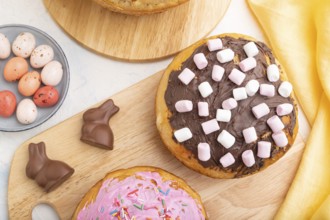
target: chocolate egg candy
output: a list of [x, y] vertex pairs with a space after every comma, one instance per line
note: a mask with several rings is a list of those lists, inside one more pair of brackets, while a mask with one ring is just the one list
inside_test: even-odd
[[63, 69], [61, 63], [55, 60], [54, 60], [45, 65], [41, 72], [41, 77], [42, 81], [45, 85], [54, 86], [58, 85], [60, 82], [62, 78], [63, 74]]
[[9, 117], [14, 113], [16, 106], [16, 99], [15, 95], [11, 91], [5, 90], [4, 91], [0, 91], [0, 116], [5, 117]]
[[39, 107], [49, 107], [53, 106], [57, 103], [59, 99], [59, 94], [55, 87], [49, 86], [44, 86], [40, 88], [39, 88], [34, 95], [33, 100], [35, 104]]
[[46, 45], [41, 45], [37, 47], [33, 50], [33, 51], [30, 58], [30, 63], [33, 68], [42, 68], [54, 58], [54, 52], [53, 50], [50, 46]]
[[41, 80], [40, 75], [37, 71], [31, 71], [33, 72], [29, 72], [24, 75], [23, 76], [20, 80], [18, 84], [18, 91], [24, 96], [31, 96], [37, 91], [41, 84]]
[[19, 102], [18, 107], [17, 105], [16, 116], [18, 121], [23, 124], [30, 124], [34, 122], [36, 120], [37, 116], [38, 113], [37, 108], [33, 101], [30, 99], [26, 98]]
[[36, 45], [36, 41], [34, 35], [28, 32], [23, 32], [19, 34], [13, 42], [12, 46], [12, 50], [15, 55], [21, 57], [26, 58], [30, 56]]
[[24, 74], [28, 72], [28, 64], [26, 60], [24, 58], [20, 57], [13, 57], [7, 62], [4, 68], [4, 77], [7, 81], [11, 82], [19, 80]]
[[0, 33], [0, 59], [5, 59], [9, 57], [10, 53], [10, 43], [8, 39], [4, 34]]

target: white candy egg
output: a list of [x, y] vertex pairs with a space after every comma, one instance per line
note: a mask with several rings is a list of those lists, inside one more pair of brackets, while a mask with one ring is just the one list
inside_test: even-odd
[[33, 68], [41, 68], [51, 61], [54, 57], [54, 52], [52, 48], [50, 46], [46, 45], [41, 45], [37, 47], [32, 51], [32, 52], [30, 60], [30, 63]]
[[53, 86], [55, 86], [59, 84], [62, 78], [63, 74], [63, 69], [61, 63], [55, 60], [54, 60], [45, 65], [41, 72], [41, 78], [42, 82], [46, 85]]
[[13, 42], [12, 46], [12, 50], [15, 55], [21, 57], [26, 58], [30, 56], [36, 45], [36, 41], [34, 35], [28, 32], [23, 32], [19, 34]]
[[5, 59], [9, 57], [11, 51], [10, 50], [10, 43], [8, 39], [4, 34], [0, 33], [0, 59]]
[[36, 120], [38, 112], [35, 103], [30, 99], [27, 98], [20, 101], [17, 107], [16, 114], [17, 119], [20, 123], [25, 124], [30, 124], [34, 122]]

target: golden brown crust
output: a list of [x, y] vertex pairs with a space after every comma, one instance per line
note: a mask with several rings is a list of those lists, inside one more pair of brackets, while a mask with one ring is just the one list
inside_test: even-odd
[[172, 180], [172, 181], [177, 183], [177, 187], [182, 189], [186, 191], [195, 201], [199, 203], [203, 216], [207, 219], [206, 212], [201, 199], [198, 193], [188, 185], [185, 181], [171, 173], [168, 172], [160, 168], [153, 167], [149, 166], [137, 166], [132, 168], [124, 169], [120, 169], [109, 173], [102, 179], [95, 184], [84, 196], [78, 205], [73, 215], [72, 220], [76, 219], [81, 209], [82, 209], [87, 205], [91, 203], [95, 200], [100, 188], [101, 188], [102, 184], [105, 180], [110, 179], [116, 178], [122, 180], [128, 177], [133, 175], [138, 172], [155, 172], [159, 173], [164, 181], [168, 180]]
[[117, 12], [130, 15], [141, 15], [159, 13], [164, 11], [168, 9], [179, 5], [188, 1], [190, 0], [93, 0], [97, 3], [103, 7], [115, 12]]
[[[196, 48], [206, 43], [210, 39], [228, 36], [238, 39], [241, 38], [256, 42], [255, 38], [241, 34], [232, 33], [228, 34], [223, 34], [200, 40], [186, 49], [176, 56], [172, 62], [167, 68], [164, 73], [159, 85], [156, 98], [156, 115], [157, 119], [156, 123], [163, 142], [173, 155], [186, 166], [202, 174], [215, 178], [236, 178], [236, 172], [230, 172], [222, 170], [218, 167], [212, 168], [207, 168], [202, 166], [191, 152], [187, 150], [184, 146], [178, 143], [173, 140], [173, 130], [168, 119], [172, 116], [165, 102], [165, 94], [168, 84], [169, 75], [170, 75], [172, 71], [180, 70], [182, 63], [192, 55]], [[289, 143], [285, 150], [285, 152], [281, 151], [274, 157], [264, 160], [264, 165], [258, 172], [265, 169], [283, 156], [284, 154], [293, 144], [298, 131], [298, 117], [296, 117], [296, 123], [292, 137], [287, 131], [286, 134]], [[281, 74], [281, 80], [283, 81], [287, 80], [287, 77], [282, 66], [276, 61], [280, 68]], [[297, 116], [298, 111], [297, 104], [294, 97], [294, 93], [292, 91], [291, 96], [294, 101], [294, 110]], [[236, 56], [233, 60], [238, 60]], [[271, 135], [270, 133], [264, 135]], [[268, 58], [267, 61], [270, 63]], [[253, 174], [251, 173], [247, 175]]]

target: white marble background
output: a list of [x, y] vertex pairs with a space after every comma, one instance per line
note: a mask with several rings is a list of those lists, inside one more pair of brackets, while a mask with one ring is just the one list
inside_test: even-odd
[[[48, 121], [36, 128], [26, 131], [14, 133], [0, 132], [0, 219], [8, 219], [7, 194], [7, 185], [10, 166], [12, 157], [17, 147], [26, 140], [57, 124], [92, 105], [101, 101], [139, 81], [165, 68], [170, 62], [172, 58], [165, 59], [160, 61], [140, 64], [116, 61], [111, 59], [94, 53], [82, 47], [67, 35], [64, 32], [53, 20], [44, 5], [42, 0], [26, 1], [28, 0], [0, 0], [0, 25], [9, 24], [25, 24], [33, 26], [46, 32], [50, 35], [60, 44], [66, 55], [70, 66], [71, 74], [70, 87], [67, 97], [59, 111]], [[232, 0], [228, 10], [224, 17], [210, 35], [228, 32], [236, 32], [250, 35], [262, 41], [266, 41], [263, 35], [247, 6], [245, 0]], [[51, 219], [41, 212], [37, 212], [33, 219]]]

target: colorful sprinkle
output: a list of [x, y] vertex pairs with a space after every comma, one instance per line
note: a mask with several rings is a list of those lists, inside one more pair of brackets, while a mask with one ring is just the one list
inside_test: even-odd
[[100, 212], [103, 213], [104, 211], [104, 207], [102, 205]]
[[110, 214], [111, 215], [113, 215], [117, 213], [118, 212], [116, 208], [115, 210], [111, 211]]
[[144, 206], [142, 203], [140, 206], [136, 204], [133, 204], [133, 206], [141, 210], [143, 210]]
[[162, 199], [162, 204], [164, 208], [166, 205], [165, 201], [166, 200]]
[[183, 203], [182, 206], [189, 206], [187, 204]]

